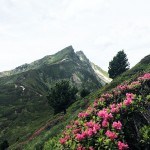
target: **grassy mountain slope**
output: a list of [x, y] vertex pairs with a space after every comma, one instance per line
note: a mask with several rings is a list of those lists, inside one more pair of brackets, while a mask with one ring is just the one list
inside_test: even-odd
[[[70, 123], [71, 120], [75, 120], [77, 117], [78, 113], [84, 110], [96, 99], [102, 95], [102, 93], [108, 92], [109, 91], [113, 88], [114, 88], [118, 85], [124, 82], [130, 82], [137, 78], [139, 76], [147, 72], [150, 72], [150, 55], [149, 55], [144, 58], [135, 66], [131, 69], [124, 73], [120, 76], [115, 79], [109, 84], [105, 86], [99, 90], [90, 94], [87, 98], [83, 100], [79, 100], [69, 107], [67, 111], [68, 112], [64, 117], [63, 115], [63, 120], [57, 124], [52, 126], [49, 128], [42, 131], [41, 134], [36, 137], [31, 141], [27, 141], [29, 142], [25, 145], [19, 145], [21, 148], [29, 150], [30, 149], [47, 149], [45, 150], [52, 149], [58, 149], [57, 144], [56, 144], [60, 137], [62, 131], [65, 127], [66, 125]], [[60, 115], [62, 114], [57, 114]]]
[[53, 55], [47, 56], [30, 64], [27, 64], [20, 66], [13, 70], [6, 72], [2, 72], [0, 76], [0, 143], [6, 139], [7, 139], [10, 145], [24, 141], [31, 137], [36, 130], [42, 126], [44, 126], [49, 120], [53, 120], [53, 109], [48, 105], [46, 97], [50, 88], [54, 84], [59, 80], [65, 79], [69, 80], [72, 84], [77, 86], [80, 89], [85, 87], [90, 90], [93, 91], [102, 86], [100, 81], [101, 79], [97, 77], [94, 71], [90, 65], [88, 61], [84, 61], [80, 60], [79, 55], [76, 54], [71, 46], [66, 48]]
[[131, 82], [125, 83], [116, 87], [109, 92], [102, 94], [99, 98], [94, 101], [93, 105], [89, 106], [88, 109], [78, 114], [78, 118], [67, 126], [60, 139], [61, 146], [58, 148], [63, 149], [69, 149], [73, 150], [78, 149], [90, 150], [97, 149], [106, 149], [104, 150], [115, 149], [124, 150], [129, 148], [132, 149], [149, 149], [150, 147], [149, 135], [150, 129], [150, 112], [149, 108], [150, 96], [150, 73], [146, 73], [138, 78]]

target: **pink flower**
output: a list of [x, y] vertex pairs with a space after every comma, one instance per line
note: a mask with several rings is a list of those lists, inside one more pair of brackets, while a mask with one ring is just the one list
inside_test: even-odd
[[86, 126], [89, 128], [84, 132], [90, 137], [97, 133], [100, 129], [100, 125], [97, 123], [91, 121], [86, 123], [85, 122], [85, 126]]
[[96, 111], [96, 109], [90, 106], [91, 107], [88, 107], [86, 112], [89, 114], [91, 114], [91, 113]]
[[62, 138], [59, 140], [60, 144], [64, 145], [65, 144], [67, 140], [64, 138]]
[[113, 95], [109, 93], [105, 93], [107, 94], [103, 94], [102, 96], [104, 99], [108, 99], [113, 97]]
[[93, 129], [92, 129], [95, 134], [100, 130], [100, 125], [98, 124], [94, 124]]
[[121, 94], [121, 91], [119, 89], [115, 88], [113, 91], [114, 96], [117, 96]]
[[99, 106], [97, 105], [99, 104], [95, 101], [93, 105], [95, 107]]
[[105, 119], [109, 119], [113, 118], [113, 117], [112, 113], [109, 113], [107, 118]]
[[131, 104], [132, 103], [132, 99], [125, 99], [127, 100], [123, 100], [125, 101], [123, 102], [125, 106], [127, 106]]
[[90, 128], [96, 128], [94, 129], [98, 130], [100, 129], [100, 125], [92, 121], [88, 122], [85, 124], [85, 125]]
[[68, 129], [72, 127], [71, 125], [67, 125], [66, 128]]
[[107, 120], [103, 120], [102, 125], [102, 127], [108, 127], [108, 121]]
[[126, 93], [126, 97], [132, 99], [135, 97], [133, 93]]
[[79, 119], [80, 118], [84, 118], [90, 115], [86, 112], [82, 112], [78, 114]]
[[90, 145], [89, 150], [93, 150], [95, 149], [91, 146]]
[[109, 130], [106, 130], [108, 131], [104, 134], [112, 140], [116, 138], [117, 138], [117, 134], [116, 133]]
[[111, 113], [118, 113], [119, 111], [119, 107], [117, 105], [113, 104], [111, 106], [110, 104], [111, 111], [110, 109]]
[[91, 128], [87, 129], [84, 131], [84, 133], [86, 136], [87, 137], [91, 137], [93, 134], [93, 132]]
[[81, 130], [82, 129], [74, 129], [72, 132], [75, 134], [79, 133]]
[[126, 96], [126, 98], [123, 103], [125, 103], [123, 104], [127, 106], [130, 105], [132, 102], [133, 97], [134, 99], [134, 94], [130, 93], [127, 93]]
[[87, 132], [84, 131], [84, 133], [83, 131], [81, 135], [85, 138], [88, 136]]
[[142, 84], [138, 81], [136, 81], [132, 82], [129, 86], [129, 89], [132, 89], [140, 86]]
[[69, 140], [70, 138], [69, 134], [68, 136], [67, 134], [65, 137], [66, 140]]
[[91, 121], [89, 122], [88, 123], [87, 121], [86, 126], [90, 128], [93, 127], [95, 123]]
[[149, 80], [150, 78], [150, 73], [147, 73], [143, 75], [143, 76], [138, 78], [138, 80]]
[[76, 137], [75, 138], [79, 141], [83, 141], [81, 140], [85, 139], [85, 134], [76, 134]]
[[86, 148], [80, 145], [79, 145], [77, 149], [78, 150], [86, 150]]
[[106, 110], [100, 110], [97, 115], [102, 118], [106, 118], [104, 117], [109, 114], [107, 112]]
[[81, 118], [83, 117], [83, 113], [82, 112], [78, 114], [78, 117]]
[[96, 123], [95, 123], [93, 127], [94, 128], [97, 130], [100, 130], [100, 125]]
[[94, 132], [93, 132], [92, 128], [89, 128], [86, 132], [88, 137], [89, 137], [93, 136]]
[[123, 150], [128, 149], [128, 145], [123, 143], [119, 141], [118, 142], [118, 148], [119, 150]]
[[98, 100], [101, 102], [105, 101], [106, 100], [102, 97]]
[[97, 114], [98, 116], [102, 118], [107, 120], [108, 119], [114, 118], [113, 117], [111, 113], [107, 114], [109, 113], [107, 111], [103, 109], [104, 110], [100, 110]]
[[119, 121], [117, 122], [113, 122], [113, 123], [112, 127], [116, 129], [121, 130], [122, 126], [121, 122]]
[[77, 120], [75, 121], [74, 122], [75, 125], [79, 125], [79, 121]]
[[110, 104], [110, 108], [115, 108], [116, 106], [116, 104]]
[[124, 90], [128, 89], [128, 85], [124, 84], [126, 85], [119, 85], [118, 84], [117, 89], [121, 91], [126, 91]]
[[[71, 136], [67, 135], [63, 138], [60, 138], [59, 142], [63, 145], [71, 138], [69, 137]], [[65, 134], [66, 134], [66, 133], [65, 132]]]
[[116, 105], [118, 106], [116, 107], [121, 108], [123, 104], [122, 103], [122, 102]]

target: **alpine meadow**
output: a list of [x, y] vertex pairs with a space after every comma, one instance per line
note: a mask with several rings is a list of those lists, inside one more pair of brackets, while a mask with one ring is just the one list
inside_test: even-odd
[[150, 0], [0, 0], [0, 150], [150, 150]]

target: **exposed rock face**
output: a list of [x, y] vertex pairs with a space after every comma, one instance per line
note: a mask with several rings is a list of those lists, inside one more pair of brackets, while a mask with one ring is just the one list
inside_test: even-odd
[[93, 73], [101, 84], [104, 85], [112, 81], [112, 80], [113, 79], [109, 78], [108, 73], [103, 70], [98, 66], [91, 62], [89, 60], [84, 54], [82, 51], [79, 51], [75, 53], [79, 56], [79, 58], [84, 64], [88, 71], [89, 69], [90, 72], [94, 72]]

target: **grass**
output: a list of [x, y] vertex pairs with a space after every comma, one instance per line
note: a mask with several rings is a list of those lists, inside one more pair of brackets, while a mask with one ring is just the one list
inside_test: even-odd
[[[52, 83], [50, 82], [53, 81], [51, 77], [47, 78], [51, 72], [53, 74], [58, 72], [59, 64], [52, 68], [55, 69], [53, 73], [51, 71], [51, 68], [47, 66], [41, 71], [36, 71], [32, 70], [29, 72], [9, 77], [0, 78], [0, 85], [4, 85], [0, 87], [0, 104], [1, 102], [0, 109], [0, 133], [1, 131], [0, 140], [1, 143], [4, 139], [8, 139], [11, 146], [10, 149], [15, 149], [19, 147], [26, 150], [37, 149], [42, 149], [46, 143], [51, 141], [55, 137], [57, 138], [67, 124], [72, 120], [74, 120], [79, 112], [85, 109], [98, 97], [104, 92], [110, 90], [122, 82], [131, 80], [136, 77], [145, 72], [150, 72], [150, 58], [146, 58], [146, 62], [145, 60], [142, 61], [133, 68], [124, 73], [118, 77], [109, 84], [102, 88], [92, 93], [84, 99], [77, 101], [73, 104], [67, 109], [67, 113], [62, 120], [53, 125], [49, 128], [42, 131], [41, 134], [36, 137], [32, 140], [25, 144], [20, 145], [20, 143], [25, 141], [38, 129], [43, 126], [48, 122], [53, 120], [57, 120], [63, 114], [59, 114], [54, 117], [52, 109], [48, 106], [45, 98], [41, 97], [34, 93], [40, 93], [44, 95], [46, 94], [46, 87], [48, 86], [50, 87]], [[28, 87], [28, 90], [23, 95], [21, 88], [14, 89], [14, 83], [20, 83]], [[84, 86], [86, 87], [86, 84], [90, 88], [96, 87], [96, 80], [91, 80], [90, 83], [94, 85], [90, 86], [87, 82]], [[47, 72], [41, 80], [39, 74]], [[82, 75], [83, 74], [87, 76], [86, 71], [83, 71]], [[71, 63], [67, 65], [70, 69], [72, 64]], [[48, 82], [43, 85], [46, 80]], [[11, 92], [11, 96], [7, 93]], [[24, 77], [26, 79], [24, 82]], [[9, 105], [6, 104], [9, 102]]]
[[106, 92], [107, 91], [108, 91], [120, 84], [124, 82], [128, 82], [136, 78], [141, 74], [145, 73], [146, 72], [150, 72], [150, 56], [146, 63], [142, 63], [144, 62], [142, 61], [136, 65], [136, 66], [124, 73], [120, 76], [115, 79], [109, 84], [97, 91], [92, 93], [88, 96], [87, 96], [85, 100], [79, 100], [72, 105], [68, 108], [66, 116], [64, 116], [64, 120], [66, 121], [60, 123], [49, 130], [42, 133], [42, 137], [41, 135], [36, 138], [31, 142], [28, 143], [25, 147], [25, 149], [29, 149], [28, 145], [32, 145], [32, 148], [35, 148], [35, 144], [37, 150], [40, 146], [46, 150], [50, 149], [50, 145], [56, 140], [57, 141], [59, 136], [64, 128], [70, 121], [75, 119], [76, 117], [77, 119], [77, 114], [89, 106], [96, 98], [100, 97], [101, 94]]

